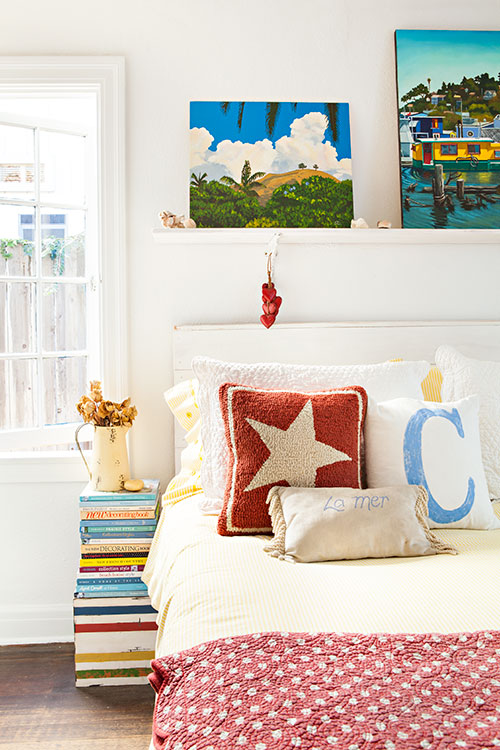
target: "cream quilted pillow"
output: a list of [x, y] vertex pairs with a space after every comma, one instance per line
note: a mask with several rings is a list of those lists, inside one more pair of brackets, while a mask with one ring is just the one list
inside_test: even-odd
[[442, 388], [443, 400], [457, 400], [472, 395], [478, 395], [480, 404], [479, 413], [479, 424], [482, 456], [490, 498], [500, 498], [500, 362], [484, 361], [466, 357], [451, 346], [443, 345], [436, 351], [436, 362], [443, 375], [443, 384]]
[[195, 357], [192, 366], [199, 383], [197, 397], [202, 419], [201, 432], [204, 454], [202, 468], [202, 484], [205, 495], [209, 500], [220, 500], [224, 495], [228, 458], [228, 452], [219, 399], [219, 389], [224, 383], [240, 384], [258, 388], [292, 391], [316, 391], [356, 385], [365, 388], [369, 397], [379, 400], [399, 397], [422, 398], [421, 383], [429, 371], [430, 364], [424, 361], [408, 362], [386, 362], [379, 364], [332, 366], [293, 365], [276, 363], [245, 364], [224, 362], [204, 357]]

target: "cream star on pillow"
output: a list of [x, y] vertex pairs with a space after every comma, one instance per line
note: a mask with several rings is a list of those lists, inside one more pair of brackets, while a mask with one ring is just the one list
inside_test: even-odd
[[309, 399], [289, 427], [285, 430], [248, 418], [247, 421], [258, 434], [271, 453], [244, 490], [250, 491], [262, 486], [274, 484], [284, 480], [291, 486], [314, 486], [318, 468], [341, 461], [352, 461], [352, 457], [341, 451], [316, 439], [312, 401]]

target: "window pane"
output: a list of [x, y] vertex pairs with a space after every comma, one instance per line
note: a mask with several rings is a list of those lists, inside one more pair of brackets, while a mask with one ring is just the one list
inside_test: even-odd
[[76, 136], [57, 133], [40, 131], [40, 159], [43, 176], [40, 187], [42, 201], [49, 201], [59, 203], [81, 204], [85, 203], [85, 138], [81, 136]]
[[43, 316], [42, 323], [42, 347], [44, 351], [69, 351], [86, 349], [86, 284], [60, 283], [51, 284], [43, 284], [42, 293]]
[[0, 308], [4, 313], [0, 319], [0, 353], [26, 353], [35, 351], [36, 347], [33, 326], [35, 298], [35, 285], [31, 282], [10, 282], [0, 281]]
[[75, 210], [60, 210], [44, 208], [41, 213], [42, 257], [42, 274], [47, 277], [83, 277], [85, 273], [85, 223], [86, 215], [85, 211]]
[[87, 357], [82, 357], [47, 358], [43, 362], [44, 392], [44, 416], [45, 424], [57, 424], [67, 422], [75, 422], [80, 420], [75, 406], [81, 395], [85, 392], [87, 377]]
[[0, 429], [36, 427], [36, 369], [37, 365], [36, 360], [26, 359], [19, 360], [0, 360]]
[[27, 276], [35, 274], [35, 256], [33, 240], [34, 236], [35, 214], [34, 209], [18, 206], [0, 205], [0, 276]]
[[0, 197], [5, 198], [28, 200], [34, 200], [35, 194], [34, 163], [34, 129], [7, 125], [0, 125]]

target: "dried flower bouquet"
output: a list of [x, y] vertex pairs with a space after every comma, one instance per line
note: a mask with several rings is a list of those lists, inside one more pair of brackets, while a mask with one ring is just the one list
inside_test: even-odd
[[103, 400], [101, 382], [97, 380], [90, 382], [90, 396], [83, 395], [76, 405], [77, 410], [83, 418], [84, 422], [90, 423], [96, 426], [124, 426], [131, 427], [133, 421], [137, 415], [137, 410], [135, 406], [131, 406], [131, 400], [129, 397], [120, 403], [116, 403], [108, 400]]

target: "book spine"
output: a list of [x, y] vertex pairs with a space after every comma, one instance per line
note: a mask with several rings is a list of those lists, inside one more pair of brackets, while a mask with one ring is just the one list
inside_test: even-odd
[[118, 520], [134, 520], [135, 523], [141, 520], [148, 521], [157, 517], [157, 511], [148, 507], [141, 506], [127, 510], [117, 510], [112, 508], [94, 509], [89, 509], [85, 508], [80, 510], [80, 517], [82, 521], [104, 522]]
[[141, 581], [133, 585], [126, 583], [111, 584], [107, 583], [91, 584], [79, 584], [75, 587], [77, 592], [85, 589], [89, 591], [117, 591], [133, 589], [145, 589], [147, 588], [146, 584]]
[[[149, 553], [145, 551], [134, 552], [110, 552], [109, 550], [104, 552], [87, 554], [86, 552], [81, 552], [81, 560], [93, 560], [97, 558], [106, 558], [110, 559], [115, 558], [143, 558], [143, 562], [147, 557]], [[91, 564], [96, 564], [94, 563], [88, 563]]]
[[154, 529], [157, 523], [157, 518], [142, 518], [116, 519], [110, 518], [108, 519], [86, 519], [80, 521], [80, 529], [107, 529], [115, 530], [121, 528], [128, 530], [139, 530], [143, 527]]
[[147, 589], [125, 588], [124, 590], [111, 592], [107, 591], [76, 591], [74, 595], [75, 599], [88, 598], [86, 599], [99, 598], [119, 597], [134, 598], [134, 597], [141, 598], [147, 596]]
[[120, 504], [130, 502], [140, 504], [149, 505], [156, 502], [158, 497], [158, 493], [131, 493], [129, 494], [107, 493], [104, 495], [80, 495], [80, 502], [85, 503], [106, 504], [104, 503]]
[[122, 565], [118, 566], [84, 566], [79, 568], [79, 574], [94, 573], [98, 573], [102, 575], [115, 575], [119, 573], [125, 573], [130, 574], [134, 572], [138, 572], [141, 573], [144, 569], [144, 565]]
[[136, 588], [135, 584], [142, 586], [143, 584], [141, 577], [125, 577], [105, 578], [105, 579], [97, 577], [92, 578], [78, 577], [76, 581], [77, 586], [83, 586], [87, 587], [97, 585], [111, 586], [116, 585], [126, 585], [130, 588], [133, 583]]
[[127, 538], [123, 537], [116, 537], [112, 543], [108, 543], [112, 546], [112, 544], [116, 545], [125, 544], [141, 544], [141, 542], [145, 542], [143, 543], [149, 545], [151, 544], [151, 539], [145, 536], [141, 540], [141, 538], [134, 539], [131, 543]]
[[[103, 557], [107, 557], [109, 552], [110, 554], [117, 553], [121, 555], [121, 557], [134, 557], [147, 556], [151, 545], [149, 541], [142, 544], [138, 543], [128, 543], [125, 540], [123, 543], [115, 544], [91, 544], [87, 543], [80, 546], [80, 550], [83, 555], [97, 554]], [[126, 555], [122, 554], [126, 551]]]
[[142, 571], [135, 570], [119, 571], [111, 571], [93, 572], [85, 568], [78, 573], [78, 578], [88, 579], [98, 577], [105, 580], [101, 582], [109, 582], [109, 578], [140, 578], [142, 574]]
[[[152, 501], [148, 504], [144, 500], [140, 501], [123, 500], [115, 503], [112, 507], [120, 510], [129, 509], [133, 510], [137, 508], [141, 508], [147, 506], [149, 510], [155, 510], [158, 501]], [[100, 510], [110, 505], [109, 501], [101, 502], [92, 500], [84, 503], [80, 502], [80, 510], [86, 509], [93, 510]]]
[[148, 531], [149, 530], [133, 531], [105, 531], [101, 530], [95, 531], [94, 530], [87, 532], [80, 532], [81, 539], [85, 543], [94, 539], [139, 539], [137, 540], [152, 539], [154, 536], [154, 530]]
[[123, 521], [116, 524], [114, 524], [108, 520], [107, 525], [80, 524], [80, 533], [89, 533], [93, 532], [100, 533], [105, 533], [112, 532], [118, 534], [121, 530], [125, 533], [154, 533], [156, 527], [156, 523], [123, 525]]
[[107, 566], [132, 565], [145, 565], [148, 556], [134, 556], [118, 555], [113, 557], [109, 557], [101, 555], [97, 555], [95, 556], [89, 556], [88, 558], [84, 557], [80, 559], [80, 567]]

